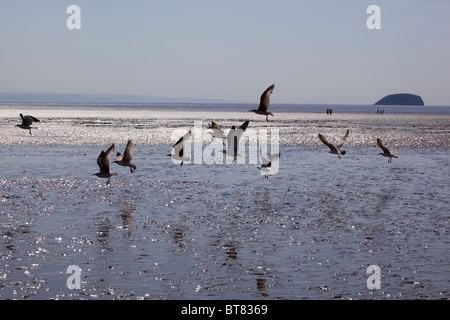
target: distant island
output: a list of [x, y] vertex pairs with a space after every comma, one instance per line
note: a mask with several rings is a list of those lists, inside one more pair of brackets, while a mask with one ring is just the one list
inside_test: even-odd
[[399, 94], [395, 94], [389, 95], [384, 97], [374, 104], [375, 105], [415, 105], [424, 106], [424, 102], [420, 96], [412, 94], [406, 93], [403, 93]]

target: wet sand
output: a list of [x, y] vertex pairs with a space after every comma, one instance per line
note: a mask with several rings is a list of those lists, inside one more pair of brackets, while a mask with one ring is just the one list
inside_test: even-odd
[[[406, 115], [341, 114], [331, 119], [322, 114], [278, 113], [275, 121], [267, 123], [250, 113], [204, 112], [174, 113], [124, 110], [84, 110], [68, 115], [69, 111], [35, 110], [33, 115], [44, 119], [32, 136], [26, 131], [14, 127], [14, 109], [2, 111], [0, 179], [0, 299], [434, 299], [449, 298], [448, 256], [449, 188], [448, 184], [450, 116], [410, 114]], [[279, 128], [281, 159], [278, 173], [265, 179], [253, 164], [197, 164], [175, 165], [166, 154], [171, 151], [171, 131], [193, 127], [194, 120], [215, 121], [226, 126], [239, 122], [247, 117], [255, 128]], [[133, 174], [126, 168], [111, 164], [112, 171], [120, 173], [108, 185], [93, 175], [98, 169], [95, 158], [113, 142], [120, 153], [129, 137], [135, 142], [134, 161], [138, 167]], [[318, 131], [335, 141], [348, 128], [351, 133], [343, 148], [348, 152], [340, 161], [317, 138]], [[376, 145], [375, 137], [381, 137], [388, 147], [400, 146], [398, 157], [389, 165]], [[378, 265], [381, 271], [381, 289], [368, 289], [366, 269], [371, 265]], [[69, 289], [66, 284], [70, 264], [81, 267], [81, 289]]]

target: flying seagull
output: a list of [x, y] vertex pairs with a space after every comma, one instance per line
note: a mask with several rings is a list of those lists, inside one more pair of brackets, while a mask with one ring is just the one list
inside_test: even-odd
[[209, 129], [213, 132], [209, 132], [208, 130], [207, 134], [210, 134], [213, 138], [217, 138], [222, 140], [224, 144], [225, 137], [224, 139], [224, 133], [222, 129], [215, 122], [211, 122], [211, 124], [208, 124], [208, 128], [206, 129]]
[[339, 142], [336, 146], [330, 143], [323, 135], [319, 133], [319, 137], [322, 142], [330, 148], [330, 149], [329, 153], [333, 154], [337, 154], [338, 158], [340, 159], [343, 154], [344, 156], [346, 152], [345, 151], [341, 151], [340, 149], [345, 141], [349, 134], [349, 130], [347, 130], [345, 135], [344, 136]]
[[280, 153], [277, 153], [268, 157], [267, 158], [263, 157], [261, 147], [260, 148], [260, 153], [261, 163], [261, 167], [256, 167], [261, 171], [261, 175], [264, 171], [265, 175], [265, 178], [268, 178], [268, 176], [271, 170], [272, 164], [272, 162], [279, 159], [281, 155]]
[[122, 166], [126, 166], [130, 167], [131, 174], [132, 172], [133, 174], [133, 169], [136, 170], [136, 165], [132, 163], [131, 164], [132, 158], [132, 154], [133, 146], [134, 146], [131, 140], [128, 140], [123, 156], [121, 153], [117, 153], [117, 160], [112, 162]]
[[383, 144], [383, 143], [381, 139], [377, 138], [377, 143], [379, 147], [383, 150], [383, 153], [379, 153], [379, 155], [381, 155], [385, 157], [388, 157], [388, 163], [390, 163], [392, 162], [392, 158], [399, 158], [393, 154], [399, 150], [398, 146], [394, 151], [391, 152], [388, 148], [386, 148]]
[[267, 111], [269, 107], [270, 100], [270, 96], [274, 89], [275, 85], [273, 83], [271, 86], [266, 89], [263, 93], [260, 98], [260, 104], [258, 108], [259, 109], [253, 109], [248, 111], [258, 114], [265, 115], [266, 117], [266, 121], [269, 121], [268, 118], [269, 115], [273, 116], [273, 114], [272, 113]]
[[241, 138], [248, 126], [249, 122], [250, 121], [245, 121], [242, 125], [237, 128], [233, 125], [229, 131], [227, 135], [227, 148], [224, 150], [220, 150], [225, 154], [230, 156], [234, 158], [233, 159], [232, 163], [236, 160], [238, 156], [240, 157], [244, 157], [244, 155], [238, 153], [239, 147], [239, 142]]
[[170, 156], [173, 160], [181, 160], [181, 164], [180, 165], [182, 166], [184, 161], [190, 161], [190, 157], [185, 157], [184, 154], [184, 149], [186, 141], [191, 137], [191, 132], [190, 130], [183, 136], [173, 145], [174, 153], [169, 154], [166, 156]]
[[29, 115], [25, 115], [25, 116], [21, 113], [20, 112], [20, 116], [22, 120], [22, 123], [17, 125], [16, 126], [22, 129], [29, 130], [30, 135], [32, 135], [31, 129], [38, 129], [35, 127], [31, 127], [32, 122], [39, 122], [41, 121], [34, 117]]
[[110, 178], [113, 176], [117, 176], [117, 173], [111, 173], [110, 170], [110, 157], [111, 153], [115, 150], [115, 145], [113, 144], [107, 149], [106, 153], [102, 150], [97, 160], [97, 164], [99, 165], [100, 171], [101, 172], [93, 174], [100, 178], [106, 178], [108, 179], [106, 184], [110, 185]]

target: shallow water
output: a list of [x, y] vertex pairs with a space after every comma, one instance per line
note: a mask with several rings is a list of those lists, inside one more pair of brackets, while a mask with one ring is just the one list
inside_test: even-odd
[[[0, 299], [377, 299], [449, 299], [449, 161], [450, 115], [426, 114], [402, 114], [382, 115], [347, 113], [329, 117], [318, 113], [278, 113], [275, 121], [267, 123], [256, 115], [240, 112], [194, 111], [173, 113], [166, 111], [100, 109], [56, 110], [37, 108], [32, 114], [43, 119], [31, 137], [27, 131], [15, 127], [17, 109], [1, 109], [0, 214]], [[196, 120], [203, 119], [203, 125], [212, 120], [224, 125], [238, 124], [249, 117], [252, 128], [279, 129], [281, 155], [278, 172], [265, 180], [254, 164], [174, 164], [166, 154], [170, 152], [173, 129], [190, 129]], [[114, 141], [118, 152], [122, 152], [128, 137], [134, 140], [134, 162], [138, 168], [133, 174], [126, 168], [111, 164], [112, 171], [120, 173], [108, 184], [92, 175], [98, 170], [95, 158]], [[316, 136], [320, 131], [333, 141], [339, 140], [348, 127], [351, 133], [344, 146], [348, 153], [340, 159], [329, 153]], [[389, 147], [400, 146], [398, 158], [387, 164], [387, 159], [377, 155], [381, 151], [373, 140], [380, 136]], [[381, 289], [368, 289], [366, 269], [370, 265], [378, 265], [381, 271]], [[81, 270], [81, 289], [67, 289], [67, 269], [70, 265], [78, 265]], [[205, 135], [203, 148], [210, 142]]]

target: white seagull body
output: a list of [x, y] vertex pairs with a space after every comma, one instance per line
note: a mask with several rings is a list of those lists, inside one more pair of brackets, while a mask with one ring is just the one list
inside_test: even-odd
[[266, 158], [267, 157], [263, 157], [261, 147], [260, 149], [261, 167], [257, 167], [261, 172], [262, 175], [264, 173], [266, 178], [268, 178], [268, 176], [271, 170], [272, 166], [272, 162], [279, 159], [281, 155], [280, 153], [277, 153]]
[[399, 158], [393, 154], [399, 150], [398, 146], [394, 151], [391, 152], [388, 148], [386, 148], [383, 144], [383, 143], [381, 139], [377, 138], [377, 143], [379, 147], [383, 150], [383, 153], [379, 153], [379, 155], [381, 155], [385, 157], [388, 157], [388, 163], [390, 163], [392, 162], [392, 158]]
[[237, 128], [233, 125], [229, 131], [227, 135], [227, 148], [221, 151], [225, 154], [229, 156], [233, 157], [233, 159], [232, 164], [237, 158], [238, 157], [244, 157], [244, 155], [238, 153], [239, 149], [239, 142], [241, 138], [248, 126], [249, 122], [250, 121], [245, 121], [240, 127], [236, 129]]
[[271, 86], [266, 89], [263, 93], [260, 98], [260, 103], [258, 109], [248, 110], [251, 112], [253, 112], [257, 114], [264, 115], [266, 116], [266, 121], [269, 121], [268, 118], [269, 115], [273, 116], [272, 112], [268, 112], [268, 110], [270, 102], [270, 96], [274, 90], [275, 85], [273, 83]]
[[25, 115], [25, 116], [21, 113], [20, 112], [20, 116], [22, 120], [22, 123], [17, 125], [16, 126], [22, 129], [29, 130], [30, 135], [32, 135], [31, 129], [38, 129], [35, 127], [31, 127], [31, 124], [34, 122], [39, 122], [41, 121], [34, 117], [29, 115]]
[[184, 149], [186, 141], [191, 137], [191, 131], [189, 131], [182, 137], [173, 145], [174, 153], [169, 154], [166, 156], [170, 156], [173, 160], [181, 161], [181, 165], [182, 167], [184, 161], [190, 161], [190, 157], [188, 157], [184, 155]]
[[134, 146], [131, 140], [128, 140], [125, 150], [123, 155], [119, 153], [117, 153], [117, 160], [112, 162], [120, 165], [129, 167], [132, 174], [134, 172], [133, 169], [136, 170], [136, 168], [137, 168], [135, 164], [131, 163], [132, 159], [132, 151]]
[[110, 170], [110, 156], [112, 152], [113, 152], [115, 148], [115, 144], [112, 144], [105, 153], [103, 150], [102, 150], [97, 160], [97, 164], [99, 165], [100, 171], [101, 172], [97, 173], [93, 174], [100, 178], [107, 178], [107, 184], [111, 183], [110, 182], [110, 178], [113, 176], [117, 176], [117, 173], [111, 173]]
[[349, 130], [347, 130], [345, 135], [344, 136], [339, 142], [337, 145], [335, 145], [329, 142], [328, 141], [322, 134], [319, 134], [319, 137], [322, 142], [327, 146], [331, 149], [330, 150], [329, 153], [333, 154], [337, 154], [338, 158], [340, 159], [343, 154], [344, 156], [346, 152], [340, 150], [344, 142], [347, 138], [349, 134]]

